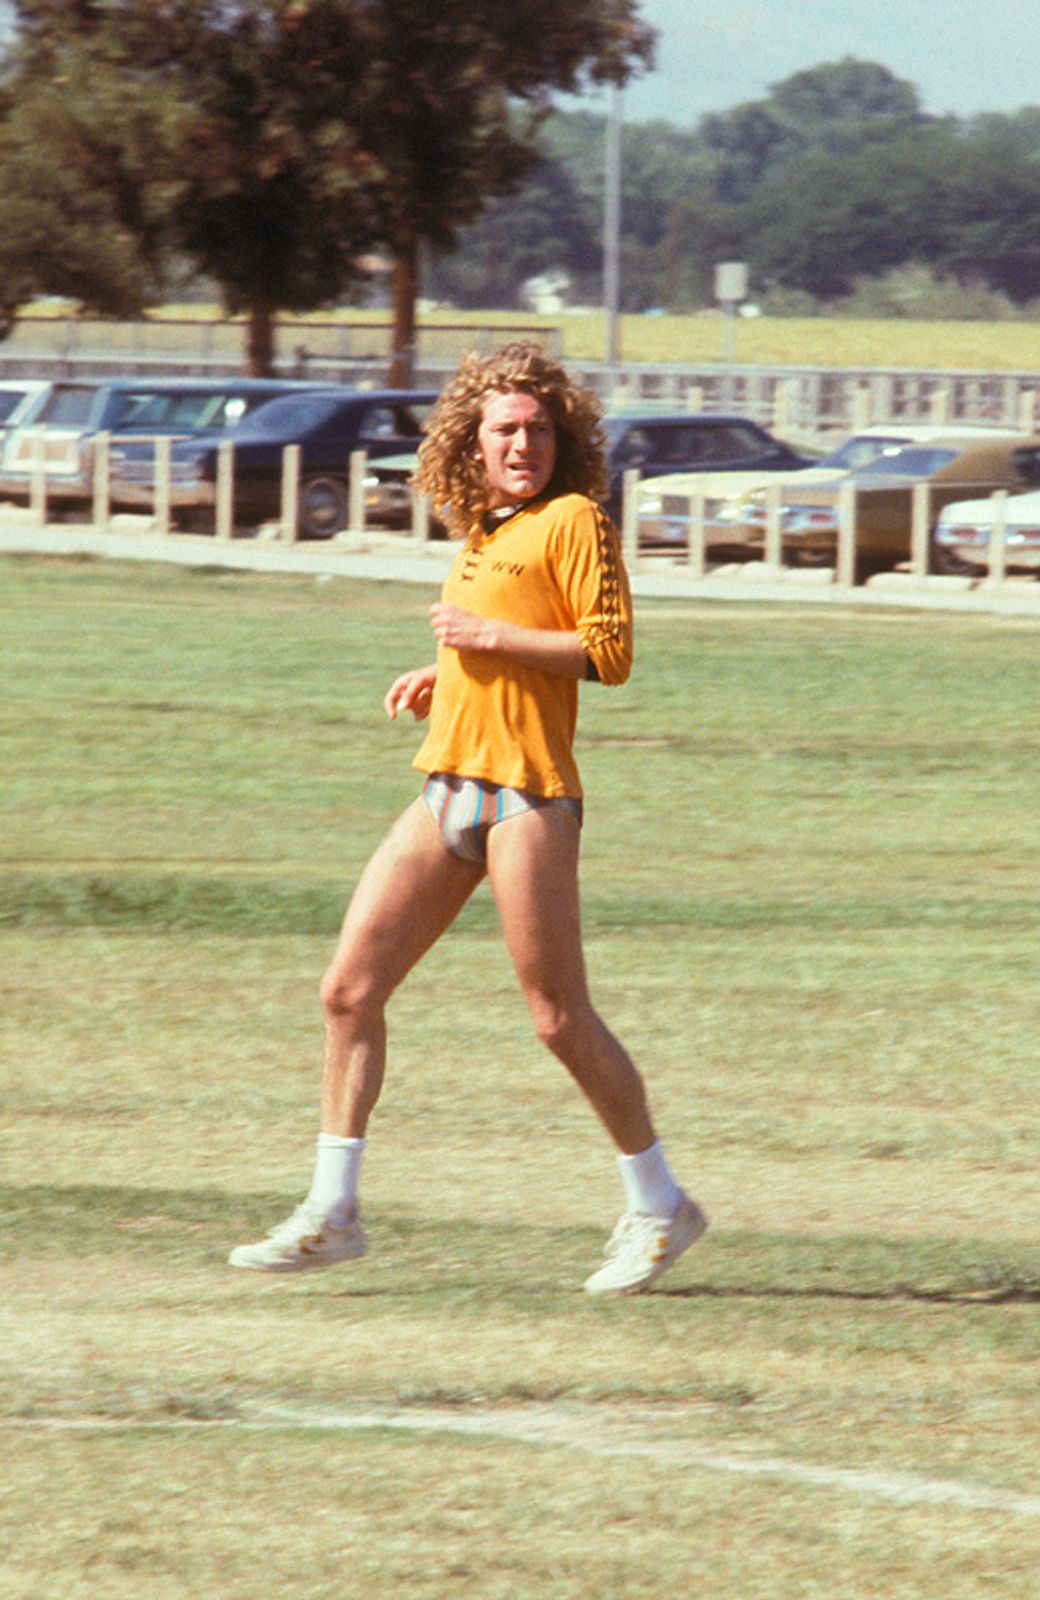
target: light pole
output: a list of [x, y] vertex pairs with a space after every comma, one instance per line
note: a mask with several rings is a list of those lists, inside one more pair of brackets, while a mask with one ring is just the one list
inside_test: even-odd
[[604, 256], [603, 294], [606, 328], [606, 347], [605, 356], [609, 380], [612, 387], [620, 361], [620, 271], [621, 191], [622, 90], [615, 82], [610, 85], [606, 131], [605, 165]]

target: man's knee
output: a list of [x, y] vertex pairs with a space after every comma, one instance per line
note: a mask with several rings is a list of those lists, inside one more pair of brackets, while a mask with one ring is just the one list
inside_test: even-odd
[[353, 1020], [360, 1023], [378, 1015], [382, 1007], [368, 974], [334, 962], [323, 975], [319, 988], [322, 1007], [327, 1020], [338, 1022]]
[[587, 1002], [577, 1002], [549, 992], [539, 991], [526, 996], [535, 1030], [541, 1043], [560, 1058], [566, 1060], [574, 1055], [594, 1018], [594, 1014]]

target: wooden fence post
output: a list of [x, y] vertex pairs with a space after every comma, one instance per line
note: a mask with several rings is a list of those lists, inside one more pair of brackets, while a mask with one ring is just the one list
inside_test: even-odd
[[766, 513], [764, 555], [764, 566], [778, 571], [782, 564], [782, 492], [780, 484], [770, 484], [766, 492]]
[[234, 448], [231, 440], [224, 440], [218, 445], [217, 460], [215, 518], [215, 534], [218, 539], [232, 539], [234, 535]]
[[156, 532], [163, 536], [169, 534], [171, 523], [171, 459], [172, 441], [169, 436], [161, 436], [156, 439], [154, 449], [153, 482], [153, 521]]
[[430, 516], [431, 496], [417, 488], [413, 490], [411, 506], [412, 512], [411, 531], [413, 542], [424, 548], [430, 540]]
[[93, 524], [96, 532], [104, 532], [108, 529], [110, 518], [110, 486], [109, 479], [110, 457], [110, 433], [100, 432], [92, 439], [92, 494]]
[[366, 525], [364, 480], [367, 472], [367, 453], [364, 449], [351, 452], [349, 460], [349, 498], [348, 529], [351, 533], [364, 534]]
[[34, 521], [41, 527], [45, 526], [47, 521], [47, 484], [45, 438], [42, 432], [37, 432], [33, 438], [30, 489], [30, 510]]
[[927, 481], [913, 484], [912, 493], [911, 553], [911, 571], [915, 577], [922, 579], [928, 576], [931, 499], [931, 486]]
[[706, 568], [706, 499], [703, 490], [696, 490], [689, 496], [689, 512], [687, 528], [687, 558], [691, 575], [697, 578], [704, 577]]
[[847, 480], [841, 482], [838, 489], [838, 523], [835, 580], [837, 584], [846, 587], [854, 587], [856, 571], [856, 526], [857, 492], [855, 484]]
[[300, 466], [301, 460], [301, 446], [297, 443], [288, 445], [283, 449], [280, 512], [280, 536], [286, 543], [297, 543], [298, 535]]
[[630, 571], [635, 572], [639, 557], [639, 492], [641, 477], [639, 468], [628, 468], [623, 475], [621, 533], [624, 559]]
[[1007, 549], [1006, 540], [1008, 491], [998, 489], [991, 497], [994, 504], [994, 520], [990, 531], [988, 543], [988, 584], [1001, 585], [1006, 581], [1007, 571]]

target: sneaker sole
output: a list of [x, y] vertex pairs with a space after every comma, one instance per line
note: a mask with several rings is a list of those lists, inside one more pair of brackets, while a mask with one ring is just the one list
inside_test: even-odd
[[275, 1274], [289, 1274], [315, 1270], [360, 1259], [367, 1254], [367, 1244], [342, 1254], [333, 1255], [305, 1254], [296, 1259], [280, 1261], [268, 1261], [249, 1259], [246, 1253], [250, 1247], [239, 1247], [232, 1251], [228, 1258], [228, 1264], [236, 1268]]

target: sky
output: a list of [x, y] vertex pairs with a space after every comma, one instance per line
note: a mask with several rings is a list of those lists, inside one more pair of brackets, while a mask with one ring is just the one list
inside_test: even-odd
[[[967, 116], [983, 111], [1011, 112], [1025, 105], [1040, 105], [1040, 3], [1036, 0], [642, 0], [641, 15], [658, 30], [657, 69], [624, 91], [625, 121], [642, 122], [658, 118], [689, 128], [707, 112], [727, 110], [740, 103], [764, 97], [771, 85], [798, 71], [847, 56], [878, 62], [916, 86], [926, 111]], [[578, 103], [595, 110], [603, 104], [589, 98]]]

